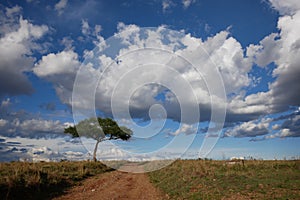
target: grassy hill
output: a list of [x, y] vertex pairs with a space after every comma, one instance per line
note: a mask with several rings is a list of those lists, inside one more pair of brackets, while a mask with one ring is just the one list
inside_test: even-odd
[[[237, 162], [202, 160], [177, 160], [169, 166], [157, 171], [146, 174], [150, 177], [151, 183], [166, 194], [166, 199], [270, 199], [300, 199], [300, 161], [245, 161], [244, 166], [242, 162]], [[50, 162], [32, 163], [22, 162], [0, 163], [0, 199], [50, 199], [61, 194], [67, 189], [72, 186], [80, 185], [83, 179], [113, 170], [98, 162], [93, 162], [83, 161], [81, 162]]]
[[300, 199], [300, 161], [245, 161], [244, 165], [240, 162], [233, 163], [221, 161], [187, 160], [178, 160], [171, 165], [158, 171], [151, 172], [149, 175], [153, 184], [169, 195], [170, 199]]
[[83, 161], [81, 162], [44, 162], [36, 163], [22, 162], [0, 163], [0, 199], [50, 199], [55, 196], [60, 194], [67, 188], [74, 185], [79, 184], [80, 181], [90, 176], [109, 171], [112, 170], [101, 163]]

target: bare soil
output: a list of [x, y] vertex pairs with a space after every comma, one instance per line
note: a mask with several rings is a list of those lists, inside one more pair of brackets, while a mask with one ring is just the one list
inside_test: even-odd
[[140, 199], [149, 200], [153, 200], [168, 199], [168, 196], [165, 195], [151, 184], [147, 175], [148, 174], [140, 173], [137, 174], [118, 171], [114, 171], [112, 172], [106, 173], [95, 176], [85, 180], [80, 186], [76, 186], [70, 189], [62, 196], [55, 198], [55, 200], [80, 200], [84, 199], [95, 200], [108, 200], [122, 199], [142, 200]]

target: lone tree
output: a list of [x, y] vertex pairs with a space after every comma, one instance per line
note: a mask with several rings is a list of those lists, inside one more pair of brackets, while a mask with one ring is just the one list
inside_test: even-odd
[[65, 128], [64, 133], [68, 133], [75, 137], [86, 136], [84, 137], [92, 138], [96, 140], [96, 143], [93, 154], [93, 161], [97, 161], [96, 155], [98, 146], [99, 143], [108, 140], [115, 140], [117, 139], [128, 140], [131, 136], [133, 132], [128, 128], [123, 126], [119, 127], [117, 123], [117, 122], [112, 119], [108, 118], [103, 118], [97, 117], [99, 118], [92, 118], [81, 121], [76, 125]]

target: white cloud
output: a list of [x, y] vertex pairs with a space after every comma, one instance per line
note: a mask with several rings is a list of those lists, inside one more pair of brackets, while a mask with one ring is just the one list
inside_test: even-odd
[[204, 27], [204, 31], [207, 33], [209, 33], [211, 29], [211, 26], [210, 25], [206, 23]]
[[272, 129], [275, 130], [279, 130], [280, 129], [280, 125], [276, 124], [272, 126]]
[[72, 160], [84, 160], [91, 159], [91, 154], [89, 154], [80, 142], [75, 142], [72, 138], [65, 136], [66, 137], [46, 138], [30, 138], [18, 137], [14, 138], [8, 137], [4, 137], [0, 138], [3, 140], [0, 144], [0, 162], [14, 161], [31, 161], [35, 162], [42, 161], [60, 161], [61, 159]]
[[60, 43], [65, 47], [65, 50], [73, 50], [76, 48], [73, 46], [74, 40], [69, 37], [63, 37], [63, 38]]
[[6, 108], [11, 104], [10, 99], [11, 98], [7, 98], [7, 99], [2, 101], [0, 107], [2, 109]]
[[224, 135], [225, 136], [244, 137], [254, 137], [268, 134], [269, 132], [268, 128], [269, 128], [270, 119], [263, 119], [260, 121], [257, 120], [245, 122], [233, 128], [226, 131]]
[[162, 8], [163, 12], [165, 12], [173, 6], [174, 6], [174, 3], [170, 0], [163, 0], [162, 3]]
[[[48, 27], [44, 25], [38, 26], [34, 25], [21, 17], [16, 21], [11, 21], [11, 19], [6, 19], [10, 21], [4, 21], [3, 24], [5, 31], [3, 35], [0, 39], [0, 61], [1, 59], [0, 68], [0, 96], [7, 94], [11, 95], [24, 94], [30, 94], [33, 90], [30, 83], [27, 78], [23, 73], [32, 69], [35, 58], [31, 56], [33, 52], [41, 49], [40, 45], [35, 42], [39, 39], [48, 31]], [[12, 14], [12, 11], [8, 13]]]
[[[132, 95], [130, 105], [133, 116], [144, 119], [148, 119], [148, 111], [151, 105], [163, 103], [154, 98], [165, 89], [161, 86], [146, 85], [142, 87], [138, 85], [144, 81], [147, 76], [152, 82], [163, 83], [177, 90], [176, 95], [184, 97], [181, 103], [191, 111], [195, 110], [195, 106], [201, 106], [201, 115], [204, 121], [210, 119], [210, 110], [211, 102], [217, 108], [219, 108], [225, 105], [224, 99], [220, 99], [218, 95], [222, 84], [224, 83], [227, 94], [233, 93], [237, 94], [245, 87], [251, 84], [251, 80], [248, 76], [248, 73], [251, 69], [251, 59], [243, 57], [243, 50], [239, 42], [229, 35], [229, 31], [222, 31], [214, 36], [209, 38], [205, 41], [182, 32], [170, 32], [163, 26], [150, 30], [146, 30], [143, 37], [140, 36], [143, 29], [135, 25], [126, 25], [123, 23], [118, 23], [118, 34], [114, 37], [121, 40], [121, 48], [111, 47], [114, 48], [115, 55], [98, 55], [99, 52], [90, 52], [86, 53], [85, 58], [89, 54], [94, 56], [98, 63], [94, 66], [95, 62], [90, 60], [86, 61], [87, 66], [83, 69], [84, 79], [89, 80], [81, 83], [82, 92], [80, 102], [72, 102], [82, 106], [92, 103], [86, 88], [91, 88], [97, 83], [100, 73], [95, 69], [108, 67], [99, 81], [99, 85], [96, 91], [96, 107], [108, 114], [111, 114], [111, 101], [113, 92], [122, 77], [132, 81], [117, 86], [122, 88], [122, 93], [118, 94], [114, 97], [118, 106], [120, 112], [126, 111], [128, 102], [124, 97], [129, 94]], [[69, 50], [54, 54], [52, 53], [45, 56], [36, 64], [34, 71], [38, 76], [43, 77], [55, 84], [57, 93], [64, 103], [71, 104], [70, 99], [72, 92], [75, 75], [77, 70], [80, 65], [77, 54], [73, 51]], [[172, 92], [166, 92], [164, 106], [170, 118], [177, 121], [181, 117], [178, 111], [178, 101]], [[135, 66], [143, 65], [146, 63], [160, 63], [175, 69], [171, 74], [168, 68], [161, 67], [151, 71], [141, 69], [135, 70]], [[160, 48], [164, 50], [149, 54], [147, 52], [135, 54], [129, 53], [141, 48]], [[168, 51], [174, 52], [174, 55], [182, 56], [191, 62], [196, 68], [175, 57], [169, 56]], [[218, 82], [214, 72], [216, 68], [220, 70], [224, 82]], [[190, 85], [193, 92], [187, 92], [187, 88], [174, 86], [186, 82]], [[114, 56], [125, 55], [127, 57], [116, 62]], [[111, 44], [106, 44], [102, 49], [109, 49]], [[131, 94], [132, 89], [137, 87], [140, 89]], [[177, 76], [178, 83], [172, 82]], [[207, 85], [211, 87], [211, 91], [207, 91]], [[195, 99], [195, 94], [199, 102], [190, 99]], [[215, 96], [213, 101], [211, 101], [211, 96]], [[244, 113], [249, 112], [245, 109]], [[87, 29], [89, 26], [84, 25]], [[210, 62], [214, 59], [214, 63]], [[186, 122], [190, 121], [186, 118]]]
[[[284, 115], [277, 118], [270, 119], [272, 118], [263, 119], [260, 121], [257, 120], [246, 122], [240, 125], [226, 131], [225, 136], [244, 137], [253, 137], [265, 135], [263, 137], [255, 138], [254, 138], [249, 141], [259, 141], [267, 139], [281, 138], [294, 137], [299, 137], [300, 135], [300, 116], [298, 111], [296, 111], [288, 115]], [[270, 130], [269, 126], [271, 122], [276, 122], [277, 120], [277, 123], [272, 125], [272, 126]]]
[[74, 123], [72, 122], [66, 122], [62, 125], [64, 125], [64, 128], [71, 127], [69, 126], [74, 126]]
[[60, 98], [62, 102], [67, 104], [71, 104], [73, 86], [76, 74], [81, 64], [78, 60], [78, 54], [71, 49], [70, 50], [66, 50], [55, 54], [51, 53], [45, 56], [43, 56], [41, 60], [35, 64], [34, 70], [33, 68], [34, 73], [40, 77], [42, 77], [51, 82], [55, 85], [56, 92]]
[[[95, 145], [95, 141], [90, 139], [82, 138], [74, 142], [74, 139], [67, 137], [48, 138], [48, 139], [23, 138], [17, 137], [18, 138], [1, 137], [2, 141], [0, 143], [0, 162], [16, 160], [25, 161], [31, 161], [35, 162], [40, 161], [60, 161], [61, 159], [72, 160], [85, 160], [92, 159], [92, 153]], [[107, 160], [118, 160], [141, 161], [145, 161], [171, 159], [179, 158], [182, 153], [178, 148], [173, 151], [171, 149], [162, 153], [151, 153], [151, 155], [143, 154], [132, 154], [129, 152], [125, 151], [109, 142], [102, 142], [98, 150], [98, 158], [105, 162]], [[184, 156], [191, 156], [188, 158], [196, 158], [197, 156], [196, 152], [190, 152]], [[165, 165], [170, 164], [169, 160]], [[107, 164], [110, 165], [109, 161]]]
[[64, 12], [63, 11], [67, 5], [68, 1], [69, 0], [61, 0], [56, 4], [55, 5], [55, 9], [58, 13], [58, 15], [60, 15]]
[[22, 7], [21, 7], [17, 5], [11, 8], [8, 8], [7, 6], [6, 11], [6, 16], [8, 17], [12, 17], [14, 15], [19, 15], [22, 10]]
[[0, 135], [3, 136], [14, 137], [21, 136], [19, 137], [35, 138], [52, 137], [56, 137], [62, 134], [64, 130], [65, 126], [64, 124], [57, 120], [49, 120], [43, 119], [38, 116], [39, 114], [34, 113], [29, 113], [24, 110], [15, 111], [12, 101], [11, 103], [10, 98], [3, 100], [0, 106]]
[[187, 8], [193, 3], [196, 1], [194, 0], [182, 0], [183, 7], [186, 9]]
[[275, 60], [278, 56], [278, 52], [276, 48], [278, 42], [276, 42], [275, 38], [279, 36], [278, 35], [277, 33], [274, 33], [267, 36], [262, 40], [261, 40], [259, 45], [255, 45], [251, 44], [247, 48], [247, 56], [252, 57], [253, 57], [256, 64], [263, 67], [267, 66], [267, 65]]
[[296, 113], [291, 114], [291, 116], [290, 116], [286, 119], [284, 121], [281, 125], [280, 127], [281, 131], [276, 135], [278, 135], [279, 133], [280, 137], [300, 137], [300, 113], [298, 112], [294, 112]]
[[24, 120], [24, 121], [19, 123], [17, 126], [21, 132], [27, 133], [62, 133], [64, 128], [60, 121], [56, 120], [57, 121], [50, 120], [36, 119], [33, 119], [29, 120]]
[[[271, 1], [274, 7], [284, 14], [290, 14], [293, 16], [283, 16], [279, 18], [277, 26], [280, 31], [279, 33], [273, 33], [263, 39], [259, 45], [250, 45], [247, 51], [247, 55], [254, 58], [254, 62], [261, 66], [265, 66], [273, 62], [275, 63], [276, 67], [273, 71], [273, 75], [276, 79], [274, 82], [269, 84], [269, 91], [251, 95], [246, 98], [245, 104], [247, 108], [249, 104], [247, 100], [256, 98], [256, 103], [252, 104], [253, 106], [268, 109], [269, 113], [281, 112], [289, 109], [289, 106], [299, 106], [300, 98], [297, 91], [300, 91], [300, 85], [298, 84], [300, 75], [300, 61], [299, 57], [300, 51], [300, 38], [299, 34], [300, 30], [300, 1]], [[290, 13], [286, 13], [288, 9]]]
[[[81, 64], [78, 59], [78, 54], [71, 50], [66, 50], [55, 54], [51, 53], [47, 55], [42, 57], [42, 58], [35, 66], [33, 70], [35, 74], [36, 74], [40, 77], [44, 78], [54, 84], [56, 92], [62, 102], [71, 106], [72, 102], [72, 97], [73, 87], [77, 71], [78, 71]], [[98, 76], [96, 76], [100, 73], [96, 71], [91, 65], [86, 65], [83, 69], [87, 81], [82, 86], [84, 91], [88, 88], [93, 87], [96, 83]], [[82, 100], [85, 101], [84, 97]]]
[[283, 0], [285, 1], [279, 0], [269, 0], [271, 3], [273, 8], [279, 11], [280, 14], [285, 15], [292, 15], [299, 10], [300, 10], [300, 4], [298, 0]]
[[0, 127], [4, 127], [7, 123], [8, 125], [8, 121], [4, 119], [0, 119]]
[[97, 46], [102, 44], [103, 42], [104, 44], [104, 39], [101, 35], [102, 27], [103, 26], [96, 24], [93, 29], [89, 24], [87, 20], [82, 19], [81, 27], [81, 31], [84, 36], [85, 37], [81, 37], [81, 39], [82, 41], [87, 40], [92, 40], [94, 44], [95, 45]]
[[185, 124], [181, 124], [181, 126], [174, 132], [169, 134], [174, 135], [176, 135], [174, 136], [181, 134], [187, 134], [185, 135], [194, 134], [197, 132], [197, 126], [193, 125]]
[[0, 135], [5, 136], [14, 137], [18, 136], [32, 138], [52, 137], [56, 137], [64, 132], [65, 125], [57, 120], [48, 120], [37, 118], [33, 115], [22, 110], [16, 112], [10, 110], [9, 106], [3, 106], [2, 104], [0, 112]]
[[88, 22], [86, 20], [82, 20], [82, 31], [81, 29], [82, 33], [82, 34], [87, 35], [91, 34], [90, 33], [90, 28]]
[[[176, 121], [180, 120], [180, 114], [178, 110], [179, 100], [175, 97], [182, 96], [186, 97], [179, 103], [190, 106], [194, 94], [197, 98], [196, 105], [201, 108], [201, 114], [202, 120], [210, 120], [211, 105], [218, 109], [227, 105], [227, 118], [228, 122], [252, 120], [269, 113], [273, 113], [285, 110], [289, 105], [298, 105], [300, 96], [294, 91], [299, 91], [299, 84], [294, 84], [298, 82], [299, 72], [299, 43], [299, 16], [296, 12], [293, 17], [285, 16], [281, 17], [278, 22], [279, 33], [273, 33], [266, 37], [256, 45], [248, 45], [246, 56], [240, 43], [226, 30], [220, 32], [204, 41], [183, 32], [167, 32], [164, 26], [144, 32], [142, 28], [135, 25], [118, 24], [118, 32], [114, 37], [121, 40], [121, 44], [113, 49], [105, 42], [101, 49], [110, 53], [101, 55], [96, 54], [100, 52], [85, 51], [85, 58], [92, 54], [97, 61], [98, 65], [91, 61], [85, 65], [83, 80], [89, 80], [89, 82], [82, 82], [80, 88], [83, 97], [75, 104], [83, 106], [92, 102], [86, 89], [92, 87], [97, 83], [99, 84], [96, 90], [96, 107], [107, 114], [112, 114], [111, 99], [115, 99], [118, 112], [127, 112], [128, 102], [124, 97], [130, 95], [130, 109], [132, 116], [146, 120], [149, 119], [148, 111], [152, 105], [157, 104], [163, 105], [170, 118]], [[57, 94], [64, 103], [71, 104], [70, 99], [72, 93], [73, 83], [76, 71], [81, 64], [78, 60], [78, 56], [72, 49], [55, 54], [46, 55], [36, 64], [34, 72], [41, 77], [45, 77], [56, 85]], [[273, 61], [277, 66], [273, 73], [277, 80], [269, 85], [269, 91], [246, 95], [244, 89], [253, 85], [253, 78], [248, 75], [252, 69], [253, 61], [263, 68]], [[168, 84], [178, 90], [176, 94], [169, 90], [163, 94], [165, 101], [156, 100], [157, 95], [164, 91], [163, 86], [154, 86], [150, 84], [140, 87], [141, 83], [145, 81], [146, 77], [153, 82]], [[187, 59], [192, 65], [185, 63], [177, 57], [173, 57], [163, 51], [150, 54], [137, 51], [146, 47], [165, 50]], [[87, 21], [82, 20], [82, 34], [89, 35], [100, 32], [101, 27], [91, 28]], [[151, 70], [136, 69], [137, 66], [142, 66], [146, 63], [158, 63], [175, 68], [174, 73], [170, 73], [169, 68], [150, 66]], [[258, 128], [261, 134], [265, 134], [265, 129], [256, 125], [253, 121], [243, 125], [248, 127], [244, 135], [251, 135], [249, 130]], [[184, 87], [174, 87], [181, 80], [188, 82], [194, 92], [188, 93]], [[221, 93], [220, 84], [224, 84], [229, 101], [225, 102], [217, 93]], [[217, 68], [220, 72], [222, 80], [218, 82], [214, 72]], [[97, 82], [100, 75], [98, 68], [106, 69], [101, 79]], [[165, 10], [171, 6], [170, 1], [163, 1]], [[236, 129], [236, 135], [241, 135], [242, 130]], [[195, 123], [188, 119], [185, 123]], [[187, 108], [192, 111], [194, 107], [191, 106]], [[130, 54], [136, 50], [138, 54]], [[70, 59], [61, 59], [68, 56]], [[119, 94], [113, 93], [117, 91], [121, 92]], [[212, 102], [211, 97], [216, 97]], [[175, 84], [173, 80], [179, 80]]]
[[292, 135], [289, 129], [283, 129], [278, 132], [277, 133], [265, 136], [264, 139], [270, 139], [279, 138], [283, 138], [288, 137]]
[[71, 50], [67, 50], [69, 51], [63, 51], [56, 54], [52, 53], [42, 57], [42, 58], [35, 66], [34, 71], [38, 76], [43, 77], [50, 77], [54, 75], [69, 74], [75, 74], [78, 69], [80, 65], [80, 63], [78, 60], [78, 54]]
[[227, 108], [227, 114], [228, 116], [233, 118], [232, 120], [228, 119], [229, 121], [244, 120], [244, 117], [252, 119], [256, 119], [259, 116], [266, 114], [272, 113], [272, 99], [268, 93], [262, 92], [257, 92], [259, 93], [252, 94], [245, 97], [244, 95], [237, 95], [231, 99], [229, 100]]
[[102, 29], [101, 25], [95, 25], [95, 34], [98, 35], [99, 35], [99, 34], [102, 30]]

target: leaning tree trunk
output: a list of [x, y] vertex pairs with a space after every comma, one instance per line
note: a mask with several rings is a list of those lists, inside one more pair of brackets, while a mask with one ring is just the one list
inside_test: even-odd
[[97, 154], [98, 145], [100, 142], [100, 140], [97, 140], [94, 150], [93, 155], [93, 161], [96, 162], [97, 160], [96, 154]]

